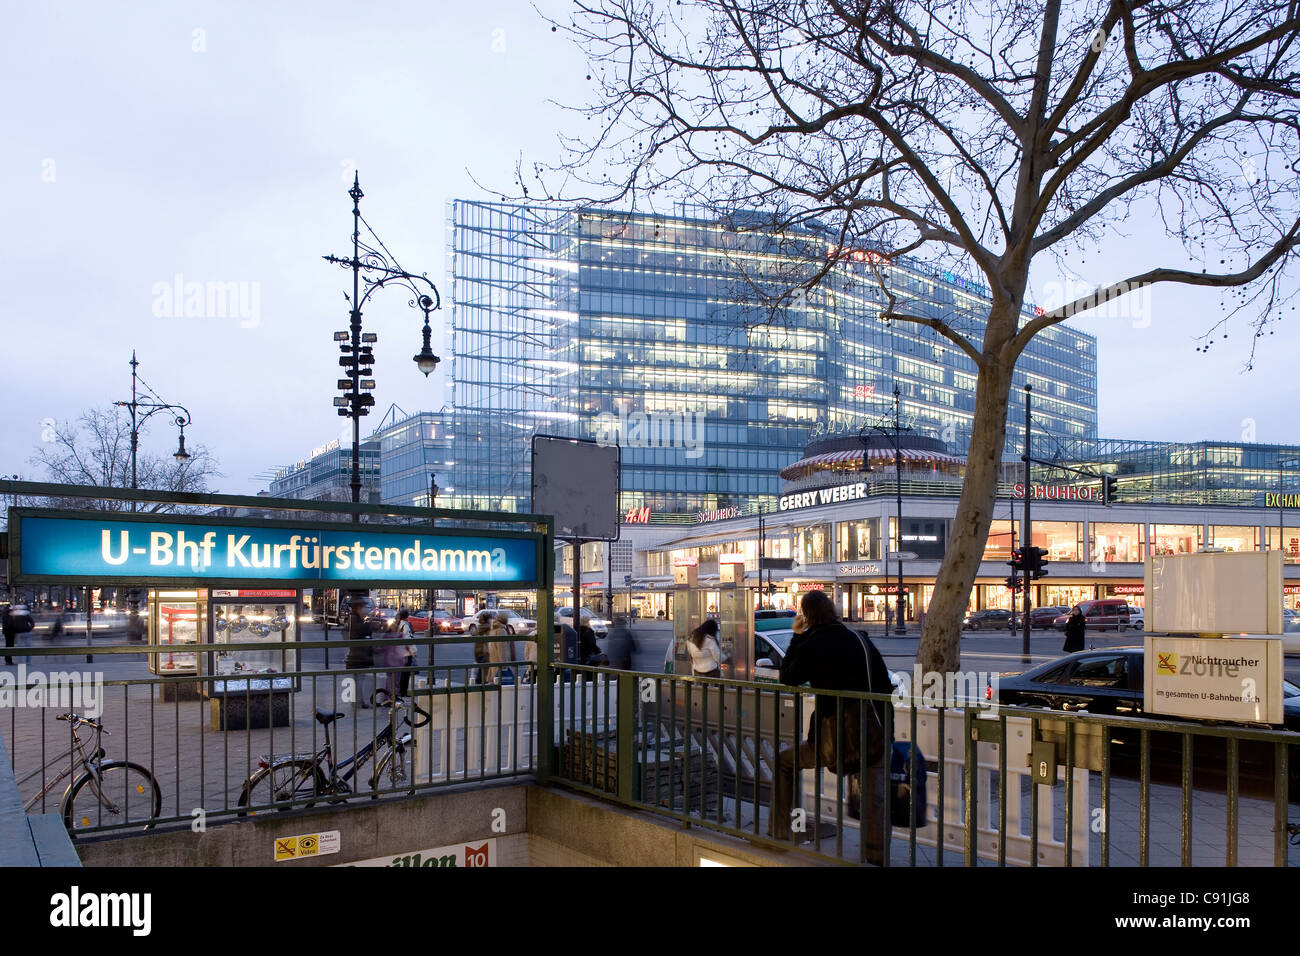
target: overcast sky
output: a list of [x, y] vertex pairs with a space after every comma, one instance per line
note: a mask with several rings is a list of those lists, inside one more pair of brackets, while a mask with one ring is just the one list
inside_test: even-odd
[[[319, 256], [349, 254], [351, 173], [360, 170], [364, 215], [407, 270], [426, 271], [447, 298], [446, 202], [456, 197], [489, 198], [470, 178], [508, 192], [516, 159], [557, 160], [557, 133], [581, 122], [547, 101], [582, 103], [588, 87], [583, 56], [523, 2], [426, 3], [42, 3], [10, 6], [0, 52], [7, 113], [0, 165], [7, 200], [1, 249], [6, 425], [0, 435], [0, 472], [40, 478], [28, 459], [41, 439], [42, 419], [67, 420], [130, 395], [130, 354], [137, 349], [142, 377], [167, 401], [186, 404], [194, 416], [186, 440], [207, 445], [221, 463], [220, 491], [250, 494], [267, 487], [262, 475], [339, 435], [342, 422], [331, 407], [339, 367], [331, 332], [347, 327], [349, 274]], [[1248, 337], [1244, 324], [1206, 355], [1196, 354], [1193, 337], [1219, 316], [1219, 293], [1154, 290], [1148, 321], [1098, 316], [1073, 323], [1099, 336], [1099, 431], [1103, 437], [1191, 440], [1204, 438], [1296, 442], [1297, 348], [1293, 324], [1268, 338], [1252, 372], [1242, 373]], [[426, 381], [409, 359], [419, 347], [419, 316], [398, 290], [382, 290], [366, 309], [366, 328], [379, 334], [375, 423], [392, 402], [412, 412], [449, 403], [446, 365]], [[1034, 273], [1037, 299], [1049, 299], [1046, 283], [1065, 278], [1096, 283], [1123, 277], [1128, 257], [1163, 240], [1148, 220], [1131, 223], [1063, 278], [1045, 258]], [[248, 298], [227, 316], [186, 317], [183, 303], [165, 301], [178, 276], [183, 283], [239, 283]], [[156, 415], [142, 444], [157, 453], [174, 449], [176, 429]], [[450, 349], [439, 327], [433, 350], [448, 359]]]

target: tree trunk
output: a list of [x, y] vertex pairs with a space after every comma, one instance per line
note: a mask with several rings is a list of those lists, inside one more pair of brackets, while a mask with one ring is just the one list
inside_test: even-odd
[[[979, 374], [976, 392], [976, 405], [963, 485], [947, 550], [937, 576], [935, 592], [927, 610], [916, 659], [923, 672], [949, 673], [959, 670], [961, 630], [970, 592], [984, 553], [996, 498], [999, 473], [1005, 444], [1008, 403], [1012, 368], [994, 358]], [[1014, 334], [1016, 309], [996, 303], [991, 311], [985, 342], [985, 356], [996, 356], [1003, 329], [1008, 325]]]

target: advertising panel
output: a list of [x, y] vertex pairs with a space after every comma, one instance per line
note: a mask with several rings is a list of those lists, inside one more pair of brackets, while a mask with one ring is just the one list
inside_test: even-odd
[[1161, 637], [1148, 635], [1145, 639], [1144, 697], [1146, 712], [1181, 717], [1280, 725], [1283, 721], [1282, 702], [1283, 660], [1281, 640], [1274, 638], [1215, 638]]

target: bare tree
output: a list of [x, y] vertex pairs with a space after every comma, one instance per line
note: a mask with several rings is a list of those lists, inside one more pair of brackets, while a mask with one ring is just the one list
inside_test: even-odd
[[[1004, 447], [1012, 369], [1032, 337], [1056, 323], [1157, 282], [1235, 289], [1221, 324], [1242, 311], [1252, 336], [1268, 335], [1290, 290], [1280, 281], [1298, 246], [1298, 0], [999, 0], [916, 3], [905, 0], [578, 0], [570, 21], [552, 26], [569, 32], [588, 53], [595, 98], [567, 160], [557, 168], [534, 167], [520, 182], [542, 197], [653, 205], [657, 197], [689, 195], [723, 210], [762, 209], [777, 229], [814, 228], [830, 235], [829, 254], [800, 284], [810, 289], [851, 252], [876, 254], [883, 286], [897, 255], [958, 263], [983, 273], [991, 300], [986, 321], [971, 326], [914, 310], [891, 296], [884, 319], [926, 325], [961, 349], [978, 368], [972, 441], [953, 532], [925, 623], [917, 661], [928, 671], [956, 669], [961, 623], [989, 530]], [[1124, 279], [1026, 320], [1022, 310], [1034, 258], [1096, 247], [1117, 224], [1138, 216], [1159, 224], [1185, 251], [1164, 262], [1160, 245]], [[1202, 324], [1205, 345], [1217, 333]]]
[[[53, 428], [53, 440], [39, 446], [29, 461], [44, 470], [46, 479], [54, 483], [123, 489], [131, 487], [131, 438], [130, 421], [118, 408], [90, 409], [75, 424], [63, 423]], [[185, 462], [140, 451], [137, 455], [137, 485], [143, 489], [199, 493], [208, 491], [210, 480], [220, 477], [216, 462], [202, 445], [189, 447], [190, 458]], [[48, 504], [59, 507], [115, 511], [130, 510], [130, 502], [110, 499], [70, 498], [50, 498]], [[183, 512], [190, 509], [165, 503], [150, 503], [137, 506], [138, 510], [148, 512]]]

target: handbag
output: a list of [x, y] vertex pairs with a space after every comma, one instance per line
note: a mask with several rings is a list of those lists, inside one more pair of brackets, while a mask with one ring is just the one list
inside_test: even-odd
[[[862, 709], [859, 701], [850, 701], [840, 708], [842, 728], [842, 749], [837, 749], [838, 736], [835, 717], [821, 717], [819, 728], [819, 767], [834, 770], [842, 766], [846, 773], [853, 774], [864, 763], [869, 767], [878, 763], [884, 755], [884, 731], [872, 701], [867, 701], [865, 726], [866, 738], [862, 738]], [[871, 682], [871, 667], [869, 653], [860, 635], [857, 635], [867, 661], [868, 692], [874, 693]]]

